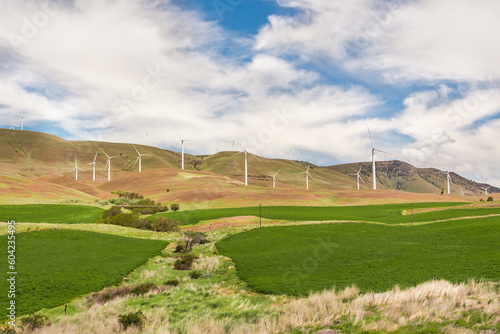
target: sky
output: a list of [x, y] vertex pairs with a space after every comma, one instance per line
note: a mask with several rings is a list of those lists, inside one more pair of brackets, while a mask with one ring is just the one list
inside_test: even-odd
[[179, 151], [180, 137], [187, 139], [185, 150], [191, 154], [208, 154], [242, 148], [267, 158], [294, 158], [320, 165], [368, 161], [371, 145], [367, 125], [370, 130], [375, 147], [392, 154], [377, 153], [377, 160], [397, 158], [418, 167], [433, 167], [452, 171], [476, 180], [500, 185], [500, 146], [496, 144], [500, 137], [500, 22], [497, 18], [500, 8], [499, 0], [402, 0], [398, 1], [362, 0], [3, 0], [0, 15], [0, 126], [8, 128], [14, 123], [19, 125], [24, 114], [24, 129], [50, 133], [69, 140], [97, 140], [145, 144], [147, 131], [149, 145]]

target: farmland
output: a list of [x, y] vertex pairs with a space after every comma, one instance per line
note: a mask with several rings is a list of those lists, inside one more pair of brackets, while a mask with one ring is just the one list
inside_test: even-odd
[[13, 220], [17, 222], [46, 223], [62, 223], [66, 224], [87, 223], [96, 223], [102, 216], [103, 209], [96, 207], [77, 205], [38, 204], [30, 204], [26, 205], [0, 205], [0, 221], [6, 221]]
[[[294, 221], [329, 221], [338, 220], [379, 222], [389, 224], [401, 224], [415, 222], [425, 222], [446, 219], [496, 214], [500, 214], [500, 208], [470, 208], [464, 207], [456, 208], [457, 205], [464, 205], [467, 203], [443, 203], [417, 203], [413, 205], [413, 209], [438, 208], [454, 207], [450, 209], [419, 213], [412, 215], [402, 215], [403, 210], [410, 210], [412, 204], [399, 204], [377, 205], [325, 207], [283, 206], [262, 206], [262, 217], [268, 219]], [[158, 215], [172, 218], [180, 221], [181, 225], [189, 225], [196, 224], [202, 221], [210, 220], [228, 217], [245, 216], [259, 216], [261, 208], [257, 207], [230, 208], [224, 209], [213, 209], [191, 210], [175, 212], [159, 213]]]
[[[46, 230], [42, 231], [16, 234], [16, 240], [17, 270], [18, 274], [16, 299], [18, 315], [24, 314], [46, 308], [51, 308], [69, 302], [76, 297], [84, 295], [92, 291], [98, 291], [107, 286], [119, 283], [130, 272], [164, 249], [168, 243], [164, 241], [156, 241], [122, 237], [83, 231], [57, 230]], [[2, 247], [0, 253], [3, 258], [7, 258], [7, 247]], [[0, 289], [6, 292], [6, 280], [2, 279]], [[0, 236], [1, 245], [6, 245], [7, 236]], [[7, 300], [1, 298], [1, 308], [5, 309]], [[1, 316], [4, 320], [6, 314], [2, 312]]]
[[418, 226], [387, 226], [375, 224], [340, 224], [276, 227], [254, 230], [233, 236], [219, 242], [217, 246], [221, 253], [232, 258], [242, 279], [248, 282], [254, 290], [262, 293], [306, 295], [311, 291], [318, 291], [335, 286], [340, 290], [353, 284], [363, 291], [384, 291], [396, 285], [407, 287], [424, 282], [435, 277], [453, 282], [475, 279], [500, 280], [498, 237], [500, 233], [500, 217], [443, 222]]

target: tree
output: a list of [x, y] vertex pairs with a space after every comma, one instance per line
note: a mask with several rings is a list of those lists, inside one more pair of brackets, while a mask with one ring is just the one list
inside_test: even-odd
[[175, 212], [179, 210], [180, 208], [181, 207], [177, 204], [171, 204], [170, 209]]

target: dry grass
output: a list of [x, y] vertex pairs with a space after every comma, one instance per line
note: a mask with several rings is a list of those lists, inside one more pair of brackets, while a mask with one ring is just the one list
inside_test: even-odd
[[203, 255], [199, 255], [201, 256], [194, 262], [193, 267], [194, 270], [198, 270], [206, 272], [213, 272], [219, 267], [220, 263], [219, 258], [218, 256], [210, 257], [203, 257]]
[[[314, 294], [308, 297], [283, 302], [284, 298], [268, 297], [278, 303], [268, 307], [269, 313], [278, 312], [278, 316], [272, 319], [262, 318], [256, 321], [242, 321], [229, 323], [231, 319], [216, 320], [211, 318], [187, 319], [185, 323], [186, 333], [195, 334], [210, 334], [229, 333], [233, 334], [266, 333], [279, 333], [307, 327], [326, 327], [346, 320], [356, 325], [360, 330], [390, 332], [411, 324], [434, 323], [449, 323], [463, 318], [464, 312], [476, 311], [482, 313], [483, 324], [493, 327], [500, 322], [500, 303], [498, 295], [498, 284], [473, 282], [458, 285], [445, 281], [430, 281], [402, 291], [397, 287], [389, 292], [360, 294], [357, 288], [350, 287], [338, 292], [332, 290]], [[93, 304], [82, 312], [72, 316], [62, 316], [51, 324], [34, 332], [38, 334], [59, 333], [123, 333], [117, 320], [118, 314], [135, 311], [126, 307], [126, 297], [118, 297], [105, 304]], [[178, 333], [169, 329], [168, 308], [146, 309], [147, 322], [143, 333]], [[442, 331], [452, 333], [471, 333], [470, 329], [449, 325], [443, 325]], [[249, 309], [255, 306], [235, 301], [234, 309]], [[206, 258], [204, 265], [208, 268], [216, 258]], [[187, 284], [184, 289], [190, 290], [197, 289], [197, 285]], [[214, 287], [209, 294], [216, 293], [218, 288]], [[132, 328], [125, 333], [138, 333]]]

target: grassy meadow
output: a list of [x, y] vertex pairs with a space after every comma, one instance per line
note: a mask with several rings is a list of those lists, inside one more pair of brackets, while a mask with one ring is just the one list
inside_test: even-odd
[[[109, 285], [119, 284], [126, 275], [166, 247], [168, 243], [164, 241], [148, 240], [115, 236], [91, 232], [64, 230], [46, 230], [26, 233], [16, 234], [16, 259], [17, 283], [16, 301], [18, 316], [46, 308], [51, 308], [69, 302], [76, 297], [81, 296], [93, 291], [98, 291]], [[7, 247], [1, 247], [0, 252], [2, 258], [7, 259]], [[6, 280], [2, 279], [0, 285], [1, 291], [7, 291]], [[0, 308], [5, 309], [7, 300], [3, 297], [0, 301]], [[7, 236], [0, 236], [1, 245], [6, 245]], [[5, 319], [5, 313], [1, 312], [0, 319]]]
[[498, 237], [500, 233], [500, 217], [465, 220], [442, 222], [417, 226], [396, 226], [372, 224], [327, 224], [300, 226], [272, 227], [263, 229], [258, 229], [232, 236], [217, 243], [218, 250], [224, 255], [233, 259], [239, 274], [255, 291], [262, 293], [297, 295], [305, 296], [312, 291], [320, 291], [334, 286], [339, 290], [354, 284], [363, 292], [375, 291], [379, 292], [388, 290], [394, 286], [409, 287], [434, 278], [463, 282], [472, 279], [500, 280], [500, 275]]
[[[403, 215], [403, 210], [411, 210], [411, 204], [386, 204], [383, 205], [347, 206], [327, 207], [293, 206], [262, 206], [262, 217], [268, 219], [292, 221], [333, 221], [338, 220], [379, 222], [389, 224], [397, 224], [412, 223], [412, 215]], [[413, 222], [423, 222], [464, 217], [496, 214], [500, 214], [500, 208], [454, 208], [468, 203], [417, 203], [413, 205], [413, 209], [443, 208], [440, 210], [413, 214]], [[192, 225], [203, 221], [229, 217], [244, 216], [259, 216], [261, 208], [257, 207], [249, 207], [218, 209], [207, 209], [160, 213], [152, 216], [163, 216], [178, 220], [181, 225]], [[443, 210], [448, 207], [452, 208]]]
[[75, 205], [43, 204], [28, 204], [26, 205], [0, 205], [0, 221], [8, 221], [13, 220], [19, 223], [56, 223], [65, 224], [88, 223], [96, 223], [102, 216], [103, 209], [91, 206]]

